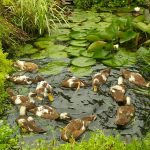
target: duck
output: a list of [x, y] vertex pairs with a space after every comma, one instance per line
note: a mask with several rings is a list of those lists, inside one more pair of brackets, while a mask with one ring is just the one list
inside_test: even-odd
[[80, 87], [85, 87], [86, 85], [85, 81], [83, 81], [78, 78], [73, 76], [73, 77], [67, 79], [63, 81], [62, 82], [62, 86], [68, 88], [76, 88], [77, 91], [78, 89], [79, 91]]
[[37, 116], [41, 117], [45, 119], [56, 120], [71, 120], [71, 116], [66, 112], [60, 113], [57, 112], [55, 108], [52, 107], [47, 105], [41, 105], [39, 106], [29, 110], [29, 112], [30, 112], [36, 115]]
[[90, 115], [85, 117], [84, 117], [80, 119], [75, 119], [71, 120], [69, 124], [65, 127], [64, 126], [64, 130], [63, 128], [61, 134], [61, 139], [67, 142], [71, 142], [71, 140], [75, 140], [79, 138], [86, 130], [90, 123], [96, 119], [96, 115]]
[[133, 106], [130, 102], [130, 100], [128, 97], [128, 100], [125, 106], [120, 106], [117, 110], [115, 121], [115, 124], [118, 126], [124, 126], [130, 123], [130, 122], [134, 116], [135, 114], [135, 109], [134, 104]]
[[142, 75], [136, 72], [132, 72], [127, 70], [128, 69], [123, 69], [121, 70], [122, 76], [126, 79], [127, 79], [132, 83], [138, 86], [149, 87], [150, 87], [150, 82], [147, 82]]
[[47, 98], [52, 102], [54, 99], [53, 93], [53, 89], [51, 85], [46, 81], [45, 80], [43, 81], [38, 82], [37, 86], [35, 91], [37, 95], [37, 97], [39, 100], [43, 100], [45, 97], [49, 97]]
[[110, 86], [110, 91], [111, 95], [116, 102], [120, 104], [126, 104], [126, 102], [128, 99], [128, 98], [126, 95], [125, 97], [126, 87], [123, 82], [123, 77], [122, 76], [118, 78], [118, 84], [111, 87]]
[[31, 78], [25, 75], [21, 75], [23, 76], [7, 76], [7, 78], [8, 80], [17, 84], [26, 85], [27, 84], [28, 85], [36, 83], [40, 81], [43, 81], [45, 79], [43, 77], [39, 76], [39, 75], [34, 78]]
[[18, 68], [27, 72], [31, 72], [39, 70], [38, 69], [38, 65], [34, 63], [30, 62], [23, 61], [19, 60], [18, 59], [15, 63], [14, 61], [14, 66]]
[[12, 89], [11, 88], [7, 88], [6, 90], [12, 103], [15, 105], [19, 105], [26, 104], [27, 106], [27, 103], [29, 108], [29, 105], [31, 109], [32, 108], [36, 106], [35, 103], [34, 97], [35, 98], [36, 97], [36, 93], [32, 92], [29, 92], [28, 96], [22, 95], [16, 95]]
[[27, 116], [26, 114], [27, 110], [25, 109], [27, 109], [26, 105], [22, 105], [20, 108], [20, 116], [15, 120], [18, 125], [21, 129], [21, 132], [26, 133], [31, 133], [29, 132], [38, 133], [45, 133], [46, 131], [39, 127], [36, 123], [32, 116]]
[[95, 93], [96, 92], [99, 90], [99, 86], [103, 84], [107, 81], [107, 79], [110, 74], [111, 69], [109, 68], [107, 68], [100, 71], [100, 72], [95, 74], [92, 78], [92, 87]]

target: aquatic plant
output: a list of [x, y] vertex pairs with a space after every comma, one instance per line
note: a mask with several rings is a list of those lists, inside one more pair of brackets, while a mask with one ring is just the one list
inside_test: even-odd
[[66, 20], [64, 19], [63, 12], [62, 8], [60, 8], [56, 1], [52, 0], [46, 1], [48, 0], [36, 0], [38, 1], [32, 0], [16, 0], [18, 1], [11, 0], [6, 2], [6, 0], [2, 0], [2, 3], [5, 8], [8, 8], [9, 12], [4, 14], [15, 24], [20, 27], [25, 31], [31, 34], [44, 34], [42, 33], [47, 32], [50, 34], [52, 28], [55, 29], [57, 28], [57, 25], [55, 24], [60, 23], [61, 25], [61, 21], [65, 22]]
[[15, 136], [13, 135], [15, 131], [15, 129], [10, 127], [5, 121], [1, 120], [0, 121], [0, 149], [3, 150], [14, 149], [18, 149], [18, 141], [17, 137], [13, 137]]

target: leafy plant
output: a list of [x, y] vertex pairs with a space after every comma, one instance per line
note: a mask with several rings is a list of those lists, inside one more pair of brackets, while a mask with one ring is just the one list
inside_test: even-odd
[[[6, 2], [6, 0], [2, 0], [2, 4], [6, 7], [9, 7], [9, 18], [11, 14], [11, 16], [12, 22], [19, 26], [20, 27], [25, 31], [29, 33], [37, 33], [41, 35], [42, 34], [46, 31], [50, 34], [51, 32], [51, 28], [56, 29], [57, 25], [56, 26], [57, 21], [59, 23], [61, 23], [61, 21], [67, 22], [66, 21], [63, 16], [63, 11], [59, 6], [56, 1], [52, 0], [46, 1], [48, 0], [36, 0], [38, 1], [32, 0], [19, 0], [15, 1], [13, 0], [9, 1], [9, 6], [8, 3], [4, 3]], [[8, 15], [7, 13], [6, 15]]]

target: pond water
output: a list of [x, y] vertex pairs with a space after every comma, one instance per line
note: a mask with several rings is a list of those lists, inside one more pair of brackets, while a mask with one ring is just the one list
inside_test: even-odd
[[[137, 138], [141, 137], [146, 133], [148, 125], [147, 119], [149, 115], [148, 113], [150, 108], [149, 98], [140, 94], [136, 94], [133, 90], [135, 87], [131, 85], [128, 85], [126, 95], [130, 96], [133, 104], [135, 105], [136, 110], [135, 117], [131, 124], [128, 125], [123, 128], [118, 128], [114, 123], [115, 116], [118, 106], [116, 102], [111, 98], [109, 91], [110, 86], [117, 84], [117, 80], [120, 74], [120, 69], [112, 69], [109, 77], [107, 82], [101, 87], [101, 91], [98, 93], [93, 92], [91, 86], [85, 88], [81, 88], [78, 92], [72, 89], [68, 89], [61, 87], [61, 81], [73, 75], [64, 68], [63, 72], [57, 75], [44, 75], [45, 80], [49, 82], [52, 86], [54, 90], [54, 94], [55, 100], [51, 103], [46, 99], [42, 104], [50, 105], [56, 108], [58, 112], [69, 112], [73, 118], [80, 118], [92, 114], [96, 114], [98, 119], [89, 126], [89, 130], [81, 138], [88, 138], [90, 131], [102, 130], [106, 134], [111, 135], [115, 135], [120, 134], [124, 140], [129, 141], [133, 138]], [[37, 117], [33, 116], [40, 126], [48, 131], [44, 134], [36, 134], [22, 135], [19, 140], [32, 145], [34, 140], [35, 141], [40, 138], [40, 139], [51, 140], [55, 138], [60, 140], [60, 132], [61, 128], [65, 126], [68, 122], [54, 121], [47, 120]], [[28, 91], [33, 91], [37, 84], [29, 85], [15, 85], [11, 84], [17, 93], [27, 95]], [[8, 111], [7, 119], [11, 126], [15, 127], [16, 125], [15, 120], [19, 114], [18, 108], [13, 105], [12, 110]], [[95, 73], [106, 67], [102, 64], [98, 64], [92, 67]], [[41, 66], [46, 63], [52, 60], [48, 59], [43, 59], [41, 60], [35, 60], [33, 61]], [[91, 84], [91, 76], [88, 76], [80, 78]], [[20, 75], [23, 74], [28, 75], [33, 77], [37, 75], [37, 73], [33, 74], [26, 73], [22, 72], [16, 72]], [[17, 134], [20, 134], [19, 129]], [[33, 114], [28, 113], [31, 115]]]
[[[40, 67], [39, 73], [33, 73], [33, 74], [22, 72], [16, 72], [15, 74], [23, 75], [24, 74], [34, 78], [38, 74], [43, 76], [52, 86], [54, 90], [54, 96], [55, 100], [50, 104], [48, 100], [44, 100], [43, 104], [51, 105], [56, 108], [58, 112], [69, 112], [73, 118], [80, 118], [92, 114], [96, 114], [98, 119], [89, 126], [89, 130], [81, 137], [85, 139], [88, 138], [91, 131], [101, 130], [108, 135], [116, 135], [120, 134], [123, 139], [128, 142], [133, 138], [138, 138], [143, 136], [149, 129], [150, 105], [150, 100], [148, 96], [137, 93], [134, 86], [128, 83], [127, 86], [128, 86], [126, 94], [131, 97], [131, 101], [135, 106], [136, 109], [135, 116], [132, 123], [122, 128], [118, 128], [114, 123], [115, 116], [118, 105], [112, 98], [109, 92], [109, 88], [117, 83], [117, 80], [120, 75], [120, 69], [123, 65], [127, 67], [132, 66], [136, 63], [136, 55], [142, 56], [147, 55], [147, 49], [142, 48], [139, 53], [135, 52], [133, 43], [130, 43], [132, 45], [131, 52], [125, 48], [130, 45], [129, 44], [130, 40], [133, 42], [137, 34], [133, 31], [131, 33], [119, 31], [123, 35], [120, 42], [123, 49], [119, 49], [116, 51], [110, 51], [112, 44], [117, 44], [118, 39], [112, 39], [115, 33], [107, 30], [107, 27], [113, 26], [112, 21], [119, 16], [109, 13], [99, 13], [86, 11], [82, 12], [78, 10], [75, 11], [73, 16], [69, 17], [70, 23], [70, 27], [66, 26], [60, 28], [59, 33], [53, 34], [49, 37], [44, 37], [36, 40], [33, 45], [28, 44], [20, 48], [17, 55], [23, 60], [31, 61], [37, 63]], [[94, 74], [107, 67], [102, 64], [112, 65], [113, 68], [119, 68], [117, 69], [111, 69], [111, 73], [106, 83], [101, 87], [101, 91], [98, 93], [93, 93], [91, 86], [82, 89], [82, 88], [78, 91], [61, 87], [61, 81], [74, 75], [78, 76], [87, 82], [91, 85], [91, 76]], [[38, 139], [44, 139], [47, 141], [54, 139], [58, 139], [62, 142], [60, 139], [60, 129], [65, 126], [67, 122], [45, 120], [38, 117], [33, 116], [40, 126], [47, 131], [45, 134], [38, 134], [20, 135], [20, 141], [31, 145]], [[34, 90], [37, 84], [27, 85], [17, 85], [11, 84], [14, 90], [20, 94], [27, 95], [28, 92]], [[16, 125], [15, 120], [19, 114], [17, 106], [12, 106], [12, 109], [7, 112], [7, 119], [11, 126], [15, 127]], [[126, 23], [131, 19], [124, 18], [120, 18], [119, 22], [122, 28], [126, 29]], [[129, 69], [138, 71], [136, 66]], [[106, 42], [109, 47], [103, 46]], [[16, 134], [20, 134], [19, 128]], [[87, 49], [91, 51], [90, 53], [87, 53]], [[100, 53], [96, 50], [100, 48]], [[94, 49], [94, 55], [92, 54]], [[114, 25], [118, 25], [118, 23]], [[107, 59], [109, 60], [102, 60]]]

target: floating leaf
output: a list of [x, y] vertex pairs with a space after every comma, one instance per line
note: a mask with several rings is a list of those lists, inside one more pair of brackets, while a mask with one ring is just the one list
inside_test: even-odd
[[72, 40], [70, 43], [70, 45], [74, 46], [85, 47], [88, 45], [87, 41], [85, 40]]
[[68, 56], [66, 52], [58, 51], [60, 52], [56, 52], [49, 54], [50, 59], [51, 58], [67, 58]]
[[61, 41], [69, 41], [71, 39], [67, 36], [69, 35], [58, 35], [56, 39], [56, 40]]
[[42, 49], [44, 49], [51, 46], [52, 44], [53, 46], [53, 42], [51, 41], [36, 41], [38, 42], [34, 42], [34, 44], [37, 48]]
[[98, 35], [93, 35], [95, 34], [91, 35], [93, 34], [89, 35], [86, 37], [87, 40], [92, 42], [97, 41], [101, 39]]
[[92, 71], [91, 67], [80, 67], [72, 66], [71, 65], [70, 70], [75, 76], [79, 77], [83, 76], [87, 76], [91, 74], [93, 70]]
[[67, 55], [76, 56], [80, 56], [80, 53], [83, 51], [85, 51], [85, 48], [73, 46], [70, 46], [66, 48], [65, 51], [69, 54]]
[[150, 34], [150, 24], [148, 24], [148, 25], [142, 22], [137, 22], [139, 23], [134, 23], [134, 26], [144, 32], [146, 32]]
[[103, 60], [102, 62], [103, 64], [113, 67], [114, 67], [129, 66], [135, 64], [136, 62], [136, 53], [125, 50], [120, 50], [114, 55], [115, 56], [111, 58], [113, 59]]
[[55, 74], [53, 75], [58, 74], [62, 72], [64, 68], [68, 66], [68, 63], [63, 61], [54, 61], [49, 63], [45, 66], [43, 67], [38, 71], [42, 73], [42, 74], [46, 74], [49, 75], [53, 74]]
[[17, 56], [20, 56], [32, 54], [36, 53], [38, 50], [39, 49], [33, 48], [34, 47], [30, 44], [27, 44], [18, 48]]
[[94, 52], [89, 52], [86, 50], [82, 52], [81, 51], [81, 55], [87, 57], [93, 57]]
[[129, 31], [125, 32], [120, 32], [119, 39], [120, 37], [120, 43], [123, 43], [131, 40], [132, 39], [136, 38], [137, 34], [136, 32], [132, 31]]
[[83, 67], [90, 66], [96, 64], [96, 60], [92, 58], [82, 57], [76, 57], [78, 58], [74, 58], [72, 61], [72, 64], [76, 66]]
[[80, 40], [84, 40], [86, 36], [86, 33], [82, 32], [74, 31], [72, 33], [71, 31], [70, 37], [74, 39]]
[[98, 49], [98, 50], [104, 47], [104, 45], [108, 44], [107, 43], [103, 41], [97, 41], [93, 43], [88, 47], [88, 51], [94, 51]]

